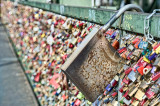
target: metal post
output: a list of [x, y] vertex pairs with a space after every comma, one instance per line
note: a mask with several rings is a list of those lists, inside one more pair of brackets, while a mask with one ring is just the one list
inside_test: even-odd
[[134, 4], [130, 4], [126, 5], [119, 10], [115, 15], [113, 15], [111, 19], [103, 26], [102, 31], [103, 32], [109, 28], [122, 14], [126, 11], [132, 9], [136, 10], [138, 12], [143, 12], [142, 8]]

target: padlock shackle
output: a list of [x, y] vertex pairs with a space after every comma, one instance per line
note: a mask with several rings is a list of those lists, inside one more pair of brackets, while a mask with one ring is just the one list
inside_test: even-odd
[[105, 32], [117, 19], [126, 11], [132, 9], [136, 10], [138, 12], [143, 12], [143, 9], [140, 7], [134, 4], [130, 4], [126, 5], [118, 10], [118, 12], [113, 15], [109, 21], [105, 24], [101, 30], [103, 31], [101, 32]]

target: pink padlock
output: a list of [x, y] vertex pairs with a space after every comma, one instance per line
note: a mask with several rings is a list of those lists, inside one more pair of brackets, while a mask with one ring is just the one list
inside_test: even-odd
[[152, 75], [152, 80], [155, 81], [159, 79], [160, 77], [160, 72], [156, 73]]
[[151, 91], [151, 88], [149, 88], [145, 94], [148, 98], [149, 99], [151, 99], [154, 95], [155, 93]]

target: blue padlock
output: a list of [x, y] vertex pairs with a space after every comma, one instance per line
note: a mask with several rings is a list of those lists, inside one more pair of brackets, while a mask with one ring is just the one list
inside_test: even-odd
[[39, 60], [38, 62], [41, 66], [42, 63], [43, 62]]
[[148, 45], [148, 42], [141, 41], [138, 46], [140, 49], [147, 49]]
[[114, 32], [111, 36], [111, 37], [113, 40], [116, 36], [116, 32]]
[[112, 91], [113, 87], [112, 88], [111, 84], [108, 84], [106, 88], [105, 88], [108, 92]]
[[157, 57], [157, 55], [158, 54], [154, 53], [152, 55], [147, 58], [150, 60], [150, 61]]
[[51, 63], [49, 63], [48, 66], [51, 66]]
[[104, 103], [108, 103], [110, 101], [108, 97], [105, 101], [104, 99]]

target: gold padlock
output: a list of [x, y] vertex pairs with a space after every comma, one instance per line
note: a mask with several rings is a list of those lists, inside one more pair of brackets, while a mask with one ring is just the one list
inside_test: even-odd
[[142, 90], [139, 89], [136, 93], [134, 97], [141, 101], [142, 101], [142, 99], [145, 94]]
[[134, 100], [131, 106], [138, 106], [139, 102], [139, 101]]

